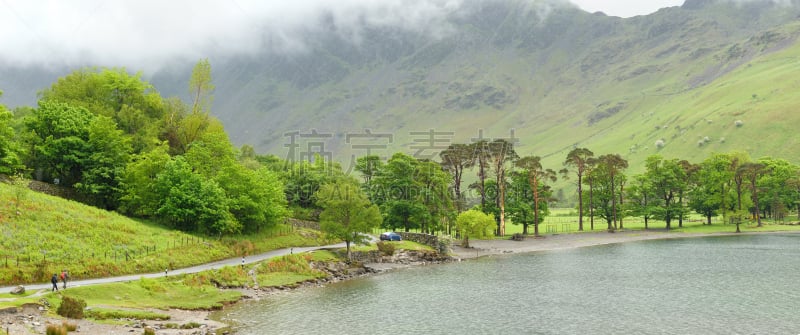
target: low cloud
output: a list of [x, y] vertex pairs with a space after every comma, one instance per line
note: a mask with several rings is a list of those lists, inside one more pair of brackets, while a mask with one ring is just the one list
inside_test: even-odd
[[[251, 55], [263, 52], [301, 52], [308, 47], [303, 37], [333, 27], [336, 33], [355, 44], [359, 43], [364, 27], [386, 26], [399, 28], [435, 38], [445, 36], [454, 30], [447, 19], [461, 12], [469, 0], [305, 0], [283, 1], [237, 0], [164, 1], [150, 0], [128, 1], [84, 0], [69, 1], [51, 0], [0, 0], [0, 66], [72, 66], [122, 66], [138, 70], [153, 71], [168, 63], [191, 61], [210, 56]], [[554, 5], [570, 4], [567, 0], [519, 0], [542, 16], [546, 16]]]
[[221, 51], [225, 54], [251, 54], [263, 51], [295, 51], [304, 49], [303, 35], [322, 28], [319, 23], [325, 20], [337, 27], [337, 32], [357, 44], [361, 28], [365, 25], [392, 26], [434, 36], [448, 33], [447, 16], [461, 6], [463, 0], [341, 0], [337, 1], [315, 0], [280, 1], [238, 0], [218, 1], [157, 1], [153, 0], [131, 1], [14, 1], [0, 1], [0, 64], [15, 66], [42, 65], [56, 66], [75, 65], [124, 66], [146, 69], [156, 68], [165, 62], [184, 59], [193, 60]]

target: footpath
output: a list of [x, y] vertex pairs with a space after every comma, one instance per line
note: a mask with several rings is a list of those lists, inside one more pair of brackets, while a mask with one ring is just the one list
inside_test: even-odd
[[[175, 275], [197, 273], [203, 271], [217, 269], [227, 266], [237, 266], [243, 264], [242, 257], [237, 257], [213, 262], [180, 269], [171, 269], [166, 272], [127, 275], [123, 276], [67, 281], [68, 287], [72, 287], [120, 282], [133, 281], [142, 278], [154, 278]], [[323, 249], [329, 249], [346, 248], [345, 243], [340, 243], [331, 245], [308, 247], [298, 247], [278, 249], [255, 255], [248, 256], [244, 258], [244, 264], [248, 264], [262, 261], [268, 259], [295, 253], [301, 253]], [[48, 289], [52, 287], [51, 283], [24, 284], [25, 290], [31, 290]], [[0, 293], [10, 293], [17, 285], [12, 286], [0, 287]]]

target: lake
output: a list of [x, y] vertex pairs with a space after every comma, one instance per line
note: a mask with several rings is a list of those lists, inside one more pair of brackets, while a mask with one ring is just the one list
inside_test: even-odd
[[224, 321], [236, 320], [233, 330], [238, 334], [735, 334], [800, 334], [800, 234], [766, 234], [646, 241], [555, 251], [497, 256], [455, 263], [410, 268], [316, 288], [303, 289], [267, 297], [259, 301], [247, 301], [225, 310], [219, 317]]

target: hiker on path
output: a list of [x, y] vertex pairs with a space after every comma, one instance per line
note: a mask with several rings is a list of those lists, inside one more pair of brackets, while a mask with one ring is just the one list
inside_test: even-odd
[[57, 274], [54, 273], [51, 279], [51, 282], [53, 286], [52, 289], [52, 291], [58, 291], [58, 278]]
[[243, 255], [242, 259], [242, 263], [241, 266], [243, 270], [245, 266], [245, 258]]
[[68, 273], [66, 269], [64, 269], [61, 274], [60, 276], [63, 282], [63, 289], [66, 289], [66, 286], [68, 278]]

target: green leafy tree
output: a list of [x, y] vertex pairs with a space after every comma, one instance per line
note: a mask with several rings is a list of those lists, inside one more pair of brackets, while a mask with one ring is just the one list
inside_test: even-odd
[[695, 211], [705, 216], [707, 224], [711, 225], [711, 218], [719, 213], [725, 214], [732, 209], [735, 200], [731, 198], [731, 193], [735, 171], [732, 168], [732, 156], [728, 154], [715, 153], [703, 161], [700, 165], [700, 169], [697, 173], [697, 181], [696, 186], [690, 193], [689, 207]]
[[590, 189], [592, 192], [592, 208], [597, 210], [593, 212], [607, 221], [608, 226], [608, 230], [612, 232], [617, 228], [617, 222], [620, 212], [619, 194], [622, 184], [627, 178], [623, 171], [628, 167], [628, 162], [617, 154], [609, 154], [598, 157], [596, 165], [592, 170], [588, 178], [591, 183]]
[[419, 162], [414, 158], [403, 153], [395, 153], [383, 167], [374, 179], [375, 191], [372, 195], [375, 203], [379, 205], [384, 216], [384, 226], [393, 229], [401, 226], [407, 233], [412, 228], [417, 228], [419, 223], [411, 218], [423, 216], [427, 210], [419, 197], [422, 186], [415, 179]]
[[[4, 105], [0, 104], [0, 174], [12, 175], [23, 168], [23, 166], [19, 155], [21, 151], [19, 144], [16, 139], [16, 133], [12, 125], [13, 119], [13, 115]], [[2, 91], [0, 91], [0, 96], [2, 96]]]
[[459, 214], [456, 219], [456, 224], [460, 234], [463, 239], [463, 247], [469, 247], [469, 239], [471, 238], [480, 239], [492, 236], [493, 228], [495, 224], [494, 218], [489, 214], [484, 213], [479, 210], [472, 209]]
[[[575, 148], [568, 153], [565, 161], [563, 164], [565, 167], [572, 168], [577, 179], [575, 183], [577, 187], [578, 200], [579, 226], [579, 231], [583, 231], [583, 191], [582, 189], [584, 176], [590, 171], [592, 160], [594, 153], [588, 149], [584, 148]], [[562, 170], [562, 173], [566, 176], [569, 170]]]
[[129, 137], [125, 136], [123, 132], [117, 129], [113, 120], [104, 116], [98, 116], [92, 120], [89, 126], [89, 134], [88, 143], [90, 152], [82, 167], [81, 181], [75, 184], [75, 188], [90, 199], [94, 205], [107, 209], [114, 209], [118, 207], [121, 194], [121, 182], [125, 168], [129, 161], [129, 155], [132, 150]]
[[[736, 173], [745, 181], [749, 187], [754, 208], [753, 213], [757, 222], [757, 227], [762, 227], [763, 223], [761, 219], [760, 203], [759, 198], [761, 191], [758, 183], [760, 178], [768, 174], [770, 169], [763, 163], [759, 162], [748, 162], [739, 166]], [[738, 224], [737, 226], [737, 232], [739, 231]]]
[[631, 214], [635, 216], [643, 217], [645, 229], [649, 229], [649, 221], [658, 210], [656, 202], [657, 199], [649, 179], [643, 175], [638, 175], [633, 178], [633, 183], [626, 190], [628, 202], [626, 204], [628, 207]]
[[157, 176], [156, 183], [156, 188], [160, 198], [159, 206], [156, 212], [161, 220], [165, 222], [171, 227], [186, 231], [196, 231], [209, 234], [227, 234], [239, 232], [242, 228], [240, 223], [235, 220], [229, 212], [228, 203], [224, 191], [215, 181], [207, 179], [201, 175], [193, 172], [191, 166], [180, 156], [168, 162], [164, 171]]
[[210, 106], [213, 99], [212, 94], [215, 88], [212, 82], [210, 61], [206, 58], [198, 61], [194, 67], [189, 82], [189, 90], [192, 97], [192, 113], [208, 113], [210, 110]]
[[686, 181], [685, 172], [677, 159], [673, 159], [667, 160], [658, 155], [654, 155], [647, 158], [645, 176], [650, 182], [653, 193], [659, 198], [658, 209], [656, 213], [656, 217], [665, 221], [667, 231], [671, 228], [671, 221], [683, 212], [681, 209], [682, 205], [678, 200], [678, 194], [687, 188]]
[[529, 186], [533, 196], [534, 231], [534, 235], [539, 237], [539, 232], [538, 225], [540, 221], [539, 216], [540, 212], [540, 208], [547, 198], [540, 193], [540, 190], [546, 182], [555, 182], [557, 179], [555, 170], [549, 169], [544, 169], [541, 163], [541, 157], [537, 156], [527, 156], [519, 159], [515, 162], [515, 166], [521, 169], [527, 178]]
[[426, 209], [420, 216], [420, 222], [421, 230], [426, 233], [431, 233], [443, 230], [446, 224], [450, 222], [456, 211], [455, 205], [451, 196], [449, 185], [452, 178], [449, 173], [445, 171], [439, 163], [428, 160], [423, 160], [417, 162], [414, 177], [415, 184], [419, 186], [418, 202]]
[[229, 211], [242, 225], [245, 231], [258, 231], [262, 228], [277, 224], [288, 214], [283, 186], [278, 174], [265, 168], [257, 170], [250, 170], [241, 165], [235, 164], [224, 167], [214, 180], [219, 184], [224, 191], [228, 202]]
[[369, 240], [367, 234], [381, 223], [381, 215], [377, 206], [371, 203], [358, 184], [354, 180], [340, 179], [333, 183], [323, 185], [315, 194], [317, 204], [323, 209], [320, 215], [320, 224], [321, 230], [330, 236], [345, 241], [348, 260], [352, 260], [351, 249], [351, 243], [363, 243]]
[[762, 176], [759, 181], [759, 185], [762, 190], [761, 203], [764, 211], [769, 213], [773, 219], [783, 219], [788, 213], [789, 209], [793, 208], [797, 200], [795, 192], [795, 188], [796, 178], [800, 169], [797, 165], [792, 164], [785, 160], [766, 157], [758, 160], [766, 167], [768, 173]]
[[480, 140], [469, 145], [469, 147], [473, 153], [472, 156], [475, 161], [475, 165], [477, 168], [477, 173], [478, 181], [469, 186], [473, 189], [477, 189], [480, 195], [481, 210], [485, 212], [487, 203], [486, 185], [486, 181], [488, 177], [488, 172], [490, 168], [491, 155], [489, 147], [489, 142], [485, 140]]
[[162, 195], [157, 188], [156, 182], [160, 173], [164, 171], [171, 159], [168, 153], [169, 148], [167, 144], [163, 143], [147, 152], [133, 155], [130, 162], [125, 168], [122, 179], [122, 185], [123, 193], [121, 197], [121, 204], [120, 211], [132, 215], [144, 217], [155, 217], [160, 204]]
[[498, 186], [496, 204], [499, 209], [499, 217], [497, 229], [498, 236], [505, 236], [505, 196], [506, 174], [509, 167], [519, 157], [515, 151], [512, 143], [504, 139], [499, 139], [488, 143], [488, 148], [490, 165], [495, 177], [495, 181]]
[[452, 144], [446, 149], [440, 152], [441, 164], [450, 173], [453, 178], [452, 182], [454, 194], [454, 199], [456, 199], [456, 206], [459, 212], [464, 208], [464, 198], [461, 189], [463, 178], [463, 174], [464, 170], [470, 168], [475, 165], [476, 159], [472, 146], [465, 144]]
[[383, 163], [380, 157], [376, 155], [367, 155], [369, 156], [359, 157], [356, 161], [355, 170], [359, 172], [364, 180], [364, 186], [369, 190], [371, 183], [372, 179], [378, 174], [382, 167]]
[[56, 102], [40, 101], [39, 106], [25, 121], [29, 136], [27, 140], [31, 151], [28, 155], [30, 161], [26, 164], [34, 170], [38, 180], [58, 181], [61, 185], [72, 187], [75, 183], [80, 182], [84, 165], [91, 154], [91, 146], [89, 142], [89, 126], [96, 116], [84, 108], [72, 106], [64, 103]]
[[511, 180], [509, 190], [507, 193], [507, 212], [513, 224], [521, 224], [523, 227], [523, 234], [528, 235], [530, 226], [539, 224], [544, 221], [544, 217], [549, 213], [548, 204], [548, 200], [552, 198], [552, 192], [549, 186], [542, 184], [538, 185], [538, 195], [540, 199], [538, 206], [534, 206], [534, 194], [531, 190], [528, 175], [523, 171], [513, 171], [511, 174]]
[[164, 101], [152, 85], [141, 79], [141, 72], [131, 76], [125, 69], [101, 69], [88, 68], [75, 71], [61, 78], [55, 83], [40, 93], [40, 98], [45, 101], [66, 103], [75, 107], [82, 107], [95, 114], [109, 117], [113, 119], [119, 129], [131, 136], [133, 149], [136, 153], [152, 148], [162, 128], [162, 118], [164, 114]]

